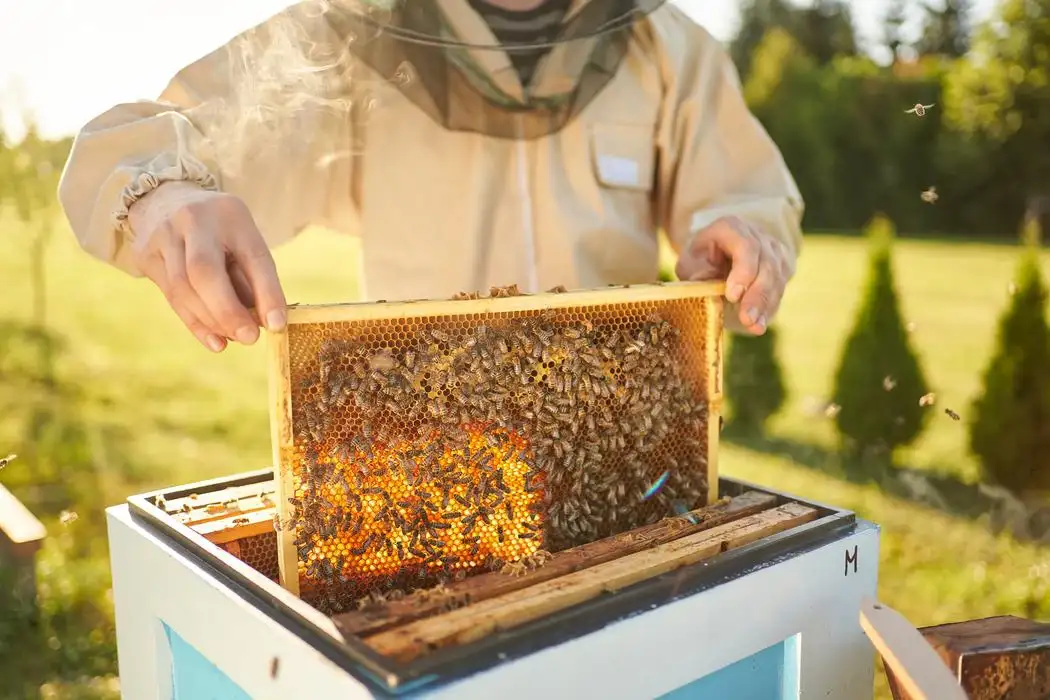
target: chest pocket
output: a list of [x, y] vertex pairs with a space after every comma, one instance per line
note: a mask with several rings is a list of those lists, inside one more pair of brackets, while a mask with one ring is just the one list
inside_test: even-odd
[[656, 158], [655, 153], [653, 126], [631, 124], [595, 123], [590, 125], [590, 156], [595, 177], [599, 187], [605, 215], [613, 219], [612, 225], [630, 230], [650, 229], [652, 225], [651, 200], [654, 184]]
[[645, 281], [654, 276], [656, 242], [653, 200], [656, 160], [653, 125], [639, 124], [593, 123], [589, 126], [590, 156], [599, 204], [600, 225], [586, 234], [581, 242], [581, 251], [602, 279], [623, 283]]

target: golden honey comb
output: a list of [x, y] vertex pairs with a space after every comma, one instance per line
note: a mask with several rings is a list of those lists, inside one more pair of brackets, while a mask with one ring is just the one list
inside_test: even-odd
[[279, 581], [279, 571], [277, 553], [276, 533], [270, 532], [244, 537], [230, 544], [237, 543], [235, 548], [228, 545], [222, 547], [228, 551], [232, 551], [242, 561], [255, 570], [274, 581]]
[[463, 295], [454, 300], [291, 307], [287, 331], [271, 335], [273, 423], [279, 516], [278, 550], [282, 585], [323, 610], [339, 611], [370, 594], [409, 589], [504, 566], [542, 550], [555, 551], [615, 534], [713, 500], [717, 489], [715, 464], [720, 386], [721, 284], [675, 283], [587, 291], [508, 296], [503, 289], [486, 298]]

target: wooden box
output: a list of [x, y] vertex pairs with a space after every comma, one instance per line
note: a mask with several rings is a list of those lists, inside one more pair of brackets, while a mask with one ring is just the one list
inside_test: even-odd
[[[1001, 616], [921, 628], [921, 633], [953, 673], [970, 700], [1047, 700], [1050, 696], [1050, 625], [1012, 616]], [[892, 673], [886, 669], [894, 700], [911, 700], [907, 692], [899, 686]]]

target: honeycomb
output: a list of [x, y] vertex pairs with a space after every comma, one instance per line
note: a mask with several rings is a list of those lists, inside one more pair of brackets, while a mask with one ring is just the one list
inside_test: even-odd
[[679, 508], [700, 506], [708, 496], [707, 439], [709, 376], [718, 367], [708, 359], [711, 325], [722, 321], [709, 293], [680, 286], [674, 294], [631, 302], [594, 292], [537, 295], [512, 310], [500, 311], [500, 300], [425, 302], [411, 315], [384, 317], [374, 308], [356, 320], [327, 320], [316, 306], [302, 323], [291, 314], [286, 350], [292, 445], [280, 455], [280, 469], [291, 489], [277, 526], [288, 533], [281, 546], [294, 546], [300, 596], [323, 610], [337, 613], [370, 593], [411, 589], [502, 567], [543, 550], [558, 551], [657, 521]]
[[279, 582], [279, 567], [277, 553], [277, 540], [276, 531], [250, 536], [220, 546], [252, 568], [275, 582]]

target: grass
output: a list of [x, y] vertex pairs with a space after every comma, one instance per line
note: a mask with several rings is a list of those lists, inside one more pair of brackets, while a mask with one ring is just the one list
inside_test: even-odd
[[[258, 468], [270, 463], [264, 347], [235, 348], [213, 357], [184, 331], [159, 294], [147, 282], [130, 279], [83, 255], [63, 226], [47, 252], [47, 324], [66, 344], [56, 355], [58, 383], [76, 399], [54, 396], [34, 406], [50, 406], [48, 416], [62, 415], [85, 448], [65, 461], [56, 457], [49, 488], [40, 486], [41, 468], [26, 458], [5, 470], [4, 482], [40, 511], [53, 533], [38, 565], [45, 620], [40, 652], [49, 656], [29, 669], [0, 669], [52, 698], [112, 697], [107, 682], [83, 683], [78, 678], [115, 674], [101, 510], [133, 492]], [[791, 404], [775, 419], [770, 440], [749, 446], [727, 443], [722, 454], [723, 473], [854, 510], [883, 526], [880, 595], [918, 625], [1004, 613], [1050, 617], [1050, 566], [1046, 549], [990, 534], [980, 521], [934, 510], [888, 494], [876, 486], [851, 483], [837, 477], [830, 451], [834, 438], [827, 421], [807, 417], [799, 408], [805, 396], [825, 397], [865, 274], [863, 241], [849, 237], [822, 236], [809, 239], [797, 274], [777, 320]], [[896, 250], [896, 270], [905, 313], [916, 326], [912, 336], [941, 404], [965, 413], [993, 341], [996, 315], [1006, 301], [1017, 250], [1005, 246], [901, 241]], [[347, 300], [355, 295], [356, 245], [349, 239], [311, 230], [276, 254], [289, 302]], [[905, 464], [963, 484], [977, 480], [977, 465], [967, 450], [964, 424], [944, 419], [933, 421], [920, 442], [900, 456]], [[7, 292], [0, 297], [0, 321], [17, 330], [31, 319], [27, 229], [9, 219], [0, 219], [0, 276]], [[33, 453], [25, 412], [9, 408], [26, 399], [4, 368], [0, 352], [0, 414], [0, 446], [25, 455]], [[82, 517], [66, 527], [56, 522], [59, 510], [77, 509]], [[880, 676], [879, 697], [889, 697]]]

